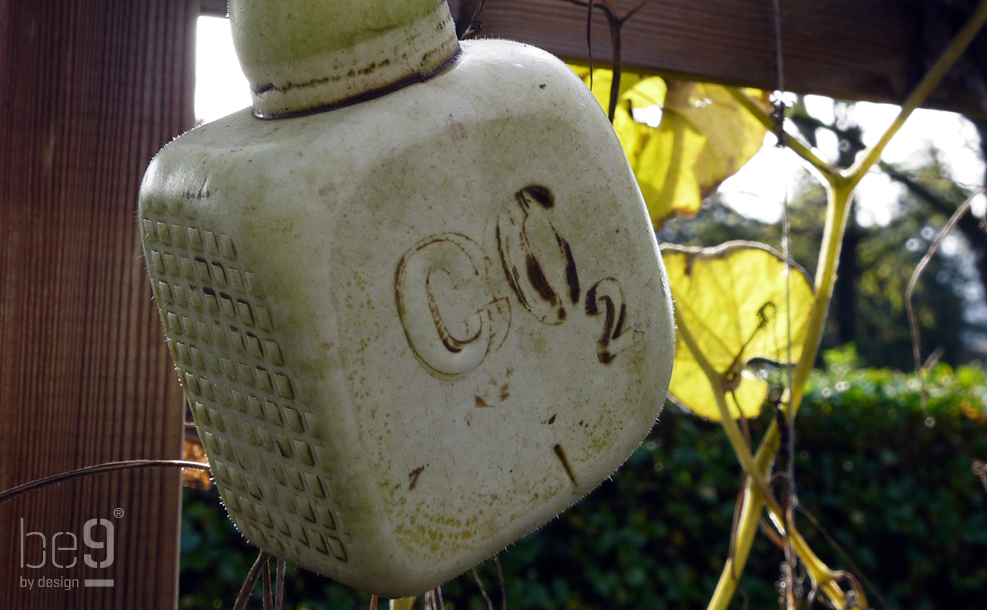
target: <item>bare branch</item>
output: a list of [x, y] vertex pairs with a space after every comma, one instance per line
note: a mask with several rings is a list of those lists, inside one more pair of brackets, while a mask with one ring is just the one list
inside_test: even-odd
[[925, 377], [926, 369], [922, 364], [921, 353], [921, 342], [917, 317], [915, 313], [912, 297], [919, 278], [944, 239], [953, 229], [962, 216], [968, 211], [974, 198], [987, 189], [982, 189], [972, 195], [955, 211], [941, 231], [932, 245], [916, 267], [908, 283], [905, 294], [905, 302], [912, 342], [913, 357], [920, 382], [920, 403], [924, 414], [928, 418], [926, 399]]
[[246, 606], [249, 601], [250, 596], [259, 575], [271, 556], [268, 552], [261, 551], [258, 556], [257, 559], [251, 568], [236, 600], [233, 610], [245, 610]]

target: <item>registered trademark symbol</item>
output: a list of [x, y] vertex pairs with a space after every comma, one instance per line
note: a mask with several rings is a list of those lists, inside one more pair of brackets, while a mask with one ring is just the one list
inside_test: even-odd
[[114, 517], [119, 519], [123, 517], [124, 515], [124, 510], [121, 508], [115, 508], [113, 512]]

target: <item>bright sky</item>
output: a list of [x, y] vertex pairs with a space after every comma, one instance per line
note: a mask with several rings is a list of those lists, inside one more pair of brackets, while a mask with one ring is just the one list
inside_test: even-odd
[[[930, 142], [941, 150], [954, 180], [972, 187], [984, 185], [985, 166], [978, 150], [979, 137], [973, 125], [958, 114], [928, 110], [918, 110], [892, 141], [882, 157], [886, 161], [916, 167], [922, 164], [923, 152]], [[200, 121], [209, 122], [250, 105], [249, 87], [236, 60], [228, 18], [199, 17], [198, 21], [195, 114]], [[803, 162], [791, 152], [774, 147], [774, 135], [768, 134], [763, 150], [737, 174], [723, 183], [719, 190], [727, 203], [743, 214], [769, 222], [780, 220], [785, 199], [786, 183], [793, 185]], [[888, 224], [895, 210], [900, 188], [882, 173], [874, 172], [863, 180], [857, 190], [857, 218], [863, 225]], [[865, 126], [864, 141], [868, 145], [875, 142], [898, 113], [896, 105], [857, 103], [852, 111], [854, 121]], [[834, 115], [834, 103], [830, 98], [806, 95], [805, 101], [809, 113], [825, 122], [831, 121]], [[836, 156], [835, 135], [832, 140], [820, 140], [819, 145], [822, 152], [832, 158]], [[987, 203], [982, 195], [973, 210], [982, 216]]]
[[212, 17], [199, 17], [197, 23], [197, 50], [195, 104], [195, 114], [198, 120], [204, 123], [212, 121], [251, 105], [249, 85], [240, 68], [233, 46], [230, 24], [228, 18]]
[[[979, 135], [971, 122], [955, 113], [921, 109], [915, 111], [885, 150], [882, 160], [914, 169], [923, 164], [929, 143], [942, 151], [942, 159], [950, 171], [952, 179], [973, 189], [984, 185], [985, 166], [979, 150]], [[775, 148], [775, 136], [767, 134], [763, 149], [742, 170], [721, 185], [719, 191], [730, 205], [742, 213], [769, 222], [778, 221], [782, 213], [786, 184], [794, 185], [799, 169], [805, 165], [792, 151]], [[892, 218], [902, 187], [893, 183], [883, 172], [875, 171], [866, 176], [857, 189], [857, 218], [862, 225], [886, 225]], [[893, 105], [859, 102], [852, 109], [852, 120], [864, 127], [863, 141], [867, 145], [873, 145], [898, 114], [899, 108]], [[812, 95], [804, 97], [808, 113], [826, 123], [832, 122], [834, 117], [833, 99]], [[829, 160], [837, 157], [836, 136], [822, 129], [817, 136], [822, 136], [818, 143], [821, 151]], [[985, 206], [985, 198], [980, 195], [973, 208], [975, 214], [983, 215]]]

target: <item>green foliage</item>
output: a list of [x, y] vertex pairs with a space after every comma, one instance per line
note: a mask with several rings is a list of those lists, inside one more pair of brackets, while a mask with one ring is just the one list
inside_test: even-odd
[[[814, 375], [797, 421], [796, 472], [798, 499], [825, 527], [894, 609], [983, 607], [987, 564], [987, 495], [970, 469], [973, 459], [987, 459], [987, 375], [980, 368], [937, 366], [930, 375], [928, 409], [936, 425], [927, 427], [915, 378], [893, 371], [862, 369], [854, 349], [826, 353], [827, 370]], [[719, 424], [701, 421], [670, 406], [651, 436], [614, 477], [561, 517], [501, 553], [509, 609], [550, 608], [554, 610], [695, 608], [705, 606], [729, 549], [729, 537], [740, 469]], [[181, 608], [229, 608], [253, 557], [222, 513], [217, 499], [186, 491], [183, 531]], [[369, 607], [369, 598], [303, 570], [289, 570], [287, 608], [363, 609]], [[777, 595], [773, 587], [783, 555], [759, 535], [740, 585], [751, 609], [777, 609]], [[458, 610], [483, 610], [487, 607], [468, 573], [442, 587], [446, 605]], [[798, 527], [823, 560], [835, 568], [851, 568], [803, 516], [798, 518]], [[500, 608], [499, 585], [492, 560], [478, 569], [495, 606]], [[773, 415], [769, 412], [750, 424], [755, 437], [761, 435]], [[732, 607], [743, 607], [739, 595]], [[881, 603], [868, 591], [876, 608]]]
[[[238, 533], [221, 505], [218, 494], [214, 487], [207, 491], [185, 489], [183, 501], [179, 595], [179, 609], [230, 610], [246, 576], [259, 551], [250, 546]], [[290, 592], [285, 609], [308, 610], [337, 610], [368, 607], [369, 596], [340, 585], [308, 571], [288, 565], [286, 572], [286, 591]], [[258, 583], [254, 592], [255, 607], [261, 607], [261, 587]], [[272, 561], [272, 582], [274, 577]]]

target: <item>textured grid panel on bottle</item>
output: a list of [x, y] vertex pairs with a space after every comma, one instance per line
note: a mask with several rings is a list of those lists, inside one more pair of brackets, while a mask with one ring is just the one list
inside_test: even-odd
[[181, 213], [180, 204], [145, 212], [141, 225], [149, 273], [171, 351], [225, 505], [238, 529], [256, 544], [305, 566], [323, 565], [329, 557], [346, 562], [347, 554], [325, 482], [327, 474], [320, 466], [321, 442], [308, 423], [306, 406], [297, 399], [294, 378], [286, 366], [286, 352], [259, 279], [242, 260], [231, 237], [191, 225]]

